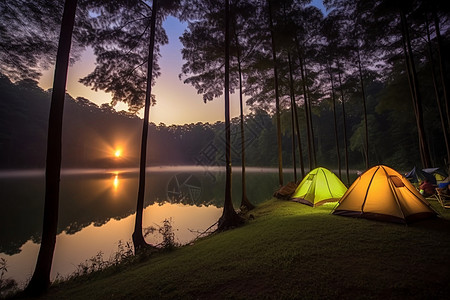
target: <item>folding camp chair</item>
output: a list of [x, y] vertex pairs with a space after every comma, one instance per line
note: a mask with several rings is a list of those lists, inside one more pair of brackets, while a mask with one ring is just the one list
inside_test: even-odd
[[436, 192], [436, 194], [439, 202], [443, 208], [450, 209], [450, 195], [443, 194], [437, 187]]

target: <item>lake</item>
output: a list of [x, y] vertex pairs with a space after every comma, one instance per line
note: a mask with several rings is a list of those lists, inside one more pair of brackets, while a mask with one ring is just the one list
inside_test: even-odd
[[[123, 243], [130, 242], [134, 227], [138, 182], [137, 169], [119, 169], [115, 170], [95, 169], [82, 169], [80, 170], [63, 170], [61, 178], [58, 234], [51, 276], [52, 280], [59, 276], [66, 276], [74, 272], [77, 266], [101, 252], [106, 260], [117, 251], [119, 240]], [[143, 221], [143, 228], [162, 226], [164, 219], [170, 220], [175, 233], [175, 242], [182, 244], [190, 243], [198, 234], [216, 223], [222, 212], [224, 197], [225, 175], [224, 169], [220, 168], [197, 166], [183, 167], [151, 167], [147, 169], [147, 179]], [[23, 285], [32, 275], [37, 257], [42, 229], [44, 194], [44, 171], [40, 170], [0, 172], [0, 203], [2, 208], [0, 212], [0, 258], [6, 259], [8, 271], [3, 278], [12, 278]], [[270, 199], [278, 184], [278, 170], [267, 168], [247, 168], [247, 196], [254, 205]], [[233, 169], [233, 181], [232, 194], [234, 206], [239, 207], [241, 196], [241, 180], [240, 167]], [[162, 241], [162, 237], [156, 233], [146, 237], [147, 242], [156, 245]], [[292, 180], [292, 175], [288, 169], [284, 181]]]

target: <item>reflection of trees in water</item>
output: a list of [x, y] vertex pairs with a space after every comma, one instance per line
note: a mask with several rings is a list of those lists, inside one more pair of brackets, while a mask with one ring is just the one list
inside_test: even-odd
[[44, 182], [43, 178], [28, 178], [24, 181], [13, 179], [2, 178], [0, 181], [0, 200], [1, 204], [0, 215], [0, 252], [10, 255], [20, 252], [20, 247], [30, 239], [40, 239], [42, 227], [43, 204], [44, 194]]
[[200, 204], [202, 188], [200, 179], [193, 173], [180, 173], [173, 176], [170, 180], [167, 186], [167, 200], [172, 203], [174, 202], [186, 204], [191, 205], [198, 205]]
[[[193, 173], [193, 177], [189, 177], [190, 174], [183, 174], [178, 178], [179, 187], [184, 180], [188, 180], [189, 185], [186, 188], [198, 189], [197, 186], [201, 186], [201, 193], [199, 198], [192, 197], [189, 192], [180, 188], [181, 192], [174, 191], [170, 192], [169, 188], [174, 186], [169, 183], [168, 188], [169, 202], [189, 205], [204, 206], [212, 205], [218, 207], [223, 207], [224, 198], [225, 176], [224, 172], [216, 172], [213, 179], [209, 174], [200, 173]], [[247, 182], [248, 196], [252, 203], [258, 204], [270, 198], [273, 194], [277, 185], [277, 173], [249, 173], [247, 176]], [[232, 189], [232, 199], [235, 207], [239, 207], [241, 199], [242, 188], [241, 183], [241, 174], [236, 172], [232, 177], [233, 184]], [[189, 181], [196, 177], [200, 183], [193, 181]], [[165, 202], [165, 200], [159, 201], [159, 203]], [[174, 180], [171, 184], [176, 184]]]
[[[77, 176], [73, 175], [62, 177], [58, 234], [62, 232], [73, 234], [92, 224], [96, 226], [102, 226], [112, 219], [119, 220], [127, 217], [135, 212], [137, 192], [137, 173], [119, 173], [117, 179], [120, 183], [114, 188], [115, 173], [106, 173]], [[43, 178], [23, 178], [21, 179], [2, 179], [1, 190], [2, 209], [0, 211], [0, 252], [12, 255], [20, 252], [20, 247], [31, 239], [36, 243], [40, 242], [43, 209]], [[186, 205], [223, 207], [225, 179], [224, 173], [217, 172], [214, 179], [206, 173], [200, 172], [185, 173], [177, 178], [179, 185], [180, 195], [189, 195], [189, 197], [168, 197], [169, 186], [173, 187], [171, 181], [178, 172], [149, 172], [147, 182], [145, 207], [157, 203], [162, 204], [166, 202], [178, 203]], [[247, 178], [248, 197], [253, 203], [257, 204], [270, 198], [276, 185], [276, 174], [268, 173], [248, 173]], [[241, 195], [240, 173], [235, 172], [233, 176], [233, 200], [235, 207], [239, 207]], [[22, 188], [27, 185], [27, 189]]]

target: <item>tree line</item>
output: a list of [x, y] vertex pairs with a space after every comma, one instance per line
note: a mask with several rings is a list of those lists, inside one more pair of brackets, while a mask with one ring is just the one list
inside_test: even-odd
[[[448, 141], [449, 121], [447, 92], [448, 88], [448, 27], [449, 5], [441, 1], [335, 0], [323, 1], [329, 12], [326, 16], [318, 9], [301, 0], [265, 1], [249, 0], [223, 1], [85, 1], [67, 0], [63, 4], [50, 1], [4, 1], [0, 7], [3, 16], [0, 33], [3, 42], [1, 60], [6, 75], [14, 80], [39, 77], [39, 70], [54, 62], [56, 66], [47, 137], [46, 190], [44, 225], [43, 238], [36, 271], [27, 290], [41, 290], [50, 283], [44, 274], [49, 271], [54, 243], [54, 235], [57, 221], [58, 187], [61, 158], [62, 117], [68, 64], [84, 47], [92, 46], [97, 57], [96, 70], [79, 80], [90, 87], [113, 93], [113, 103], [124, 100], [133, 112], [144, 107], [140, 159], [140, 178], [136, 224], [133, 240], [136, 250], [147, 247], [142, 237], [141, 218], [147, 157], [149, 108], [158, 99], [150, 90], [160, 72], [158, 64], [159, 48], [168, 41], [161, 23], [171, 14], [188, 23], [188, 28], [181, 38], [185, 63], [181, 71], [184, 82], [193, 85], [207, 102], [223, 95], [225, 99], [224, 145], [226, 172], [224, 212], [218, 227], [225, 230], [241, 222], [232, 206], [230, 189], [232, 152], [231, 133], [232, 124], [229, 114], [229, 92], [238, 92], [254, 110], [263, 110], [274, 119], [277, 162], [280, 186], [284, 183], [283, 131], [290, 132], [291, 154], [296, 177], [298, 164], [300, 176], [320, 163], [320, 137], [330, 131], [321, 132], [318, 123], [332, 119], [331, 138], [336, 149], [327, 154], [337, 162], [339, 173], [344, 169], [348, 181], [352, 147], [361, 151], [366, 169], [380, 159], [385, 149], [376, 149], [376, 138], [380, 139], [381, 148], [399, 150], [392, 154], [404, 161], [403, 152], [410, 156], [418, 153], [422, 167], [448, 163], [450, 156]], [[241, 146], [245, 146], [244, 118], [241, 111]], [[417, 140], [411, 148], [399, 146], [411, 138]], [[246, 164], [245, 148], [240, 148], [243, 171]], [[241, 206], [250, 208], [243, 193]], [[352, 121], [352, 111], [357, 125], [349, 127]], [[383, 132], [382, 136], [375, 135], [374, 129]], [[61, 28], [57, 45], [57, 29]], [[371, 104], [376, 113], [370, 114]], [[371, 99], [370, 89], [376, 91]], [[359, 134], [350, 135], [351, 130]]]
[[[82, 97], [74, 98], [66, 93], [65, 122], [63, 127], [62, 168], [137, 168], [139, 160], [139, 135], [141, 120], [135, 115], [125, 111], [116, 112], [110, 104], [98, 105]], [[45, 165], [46, 129], [48, 125], [48, 111], [50, 103], [50, 91], [43, 91], [34, 80], [25, 80], [13, 83], [3, 75], [0, 79], [0, 88], [2, 92], [0, 138], [0, 165], [3, 170], [22, 169], [42, 169]], [[181, 125], [149, 124], [149, 143], [147, 165], [151, 166], [166, 165], [224, 166], [224, 122], [217, 122], [212, 124], [199, 122]], [[409, 104], [408, 99], [403, 100], [403, 104], [399, 108], [374, 101], [390, 92], [379, 82], [367, 88], [368, 103], [367, 110], [369, 116], [371, 148], [370, 154], [376, 164], [384, 163], [400, 171], [408, 171], [415, 165], [419, 165], [420, 157], [414, 149], [416, 142], [415, 132], [411, 128], [412, 114], [399, 113], [399, 109], [405, 109]], [[275, 117], [262, 110], [258, 110], [244, 116], [246, 166], [277, 167]], [[338, 171], [335, 155], [333, 111], [326, 102], [312, 107], [312, 119], [315, 130], [316, 158], [317, 164]], [[347, 111], [347, 119], [349, 142], [349, 168], [355, 170], [364, 170], [364, 154], [360, 147], [364, 134], [361, 130], [363, 119], [356, 108], [350, 105]], [[290, 112], [284, 109], [281, 114], [283, 162], [286, 167], [293, 168], [291, 151], [292, 145], [292, 134], [290, 130]], [[232, 164], [239, 167], [242, 162], [242, 143], [240, 137], [240, 118], [232, 118], [231, 125]], [[433, 156], [442, 157], [445, 147], [442, 139], [438, 137], [439, 129], [438, 122], [428, 123], [427, 129], [431, 132], [434, 143], [430, 145]], [[426, 112], [426, 116], [430, 118], [438, 114], [436, 107], [430, 107]], [[114, 157], [115, 146], [123, 149], [123, 157], [119, 159]], [[304, 110], [298, 107], [299, 122], [305, 122]], [[343, 125], [342, 118], [337, 118], [338, 127]], [[301, 144], [307, 144], [306, 137], [302, 135]], [[338, 138], [343, 141], [342, 131]], [[390, 130], [389, 137], [384, 133]], [[345, 182], [345, 173], [341, 177]], [[306, 165], [305, 172], [310, 171]], [[338, 109], [338, 115], [342, 112]]]

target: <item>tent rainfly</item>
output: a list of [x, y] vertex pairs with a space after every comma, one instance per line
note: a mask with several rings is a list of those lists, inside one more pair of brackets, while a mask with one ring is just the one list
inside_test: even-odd
[[327, 202], [335, 202], [339, 200], [346, 191], [347, 188], [334, 173], [323, 167], [319, 167], [309, 172], [301, 182], [290, 199], [313, 207], [321, 205]]
[[430, 173], [424, 170], [428, 170], [426, 169], [421, 170], [416, 167], [414, 167], [410, 172], [405, 175], [405, 176], [411, 183], [415, 184], [419, 184], [426, 179], [427, 180], [431, 182], [432, 184], [436, 184], [436, 178]]
[[435, 216], [437, 215], [430, 205], [405, 177], [401, 176], [398, 172], [386, 166], [380, 165], [370, 169], [357, 178], [340, 200], [338, 205], [332, 213], [336, 215], [365, 218], [400, 223], [407, 223], [418, 220]]
[[434, 177], [437, 182], [438, 183], [439, 183], [445, 180], [448, 176], [444, 170], [440, 168], [429, 168], [425, 169], [422, 169], [422, 171], [430, 174]]

